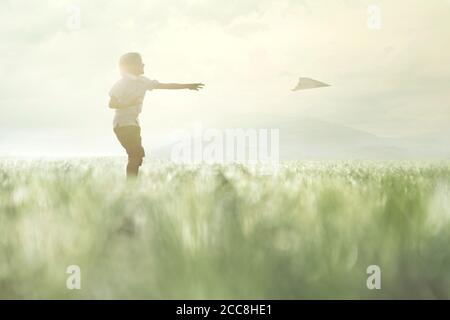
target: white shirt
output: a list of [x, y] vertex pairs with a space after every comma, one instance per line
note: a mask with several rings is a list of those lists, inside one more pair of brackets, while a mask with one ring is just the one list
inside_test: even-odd
[[119, 109], [115, 109], [115, 114], [113, 122], [113, 126], [116, 127], [117, 125], [122, 126], [130, 125], [139, 126], [139, 121], [138, 117], [141, 112], [144, 98], [147, 90], [152, 90], [160, 83], [156, 80], [151, 80], [143, 76], [136, 76], [128, 74], [124, 74], [122, 78], [114, 84], [109, 93], [110, 97], [114, 96], [117, 100], [119, 104], [127, 104], [136, 103], [133, 106]]

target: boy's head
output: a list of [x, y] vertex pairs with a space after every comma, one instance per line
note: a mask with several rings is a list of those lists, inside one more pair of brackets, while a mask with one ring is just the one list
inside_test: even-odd
[[119, 64], [120, 70], [122, 74], [126, 73], [138, 76], [138, 75], [142, 75], [144, 72], [144, 65], [142, 61], [142, 59], [139, 53], [134, 52], [130, 52], [125, 54], [120, 57]]

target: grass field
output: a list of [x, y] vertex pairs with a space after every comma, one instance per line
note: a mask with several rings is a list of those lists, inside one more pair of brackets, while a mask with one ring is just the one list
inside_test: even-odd
[[[248, 299], [369, 298], [450, 298], [450, 162], [301, 162], [284, 164], [276, 174], [261, 175], [243, 166], [184, 166], [161, 162], [145, 162], [139, 181], [124, 181], [125, 159], [26, 160], [0, 160], [0, 298], [51, 298], [74, 299], [86, 298], [211, 299]], [[66, 285], [66, 267], [77, 264], [81, 269], [81, 290], [67, 290]], [[381, 290], [367, 290], [368, 265], [378, 265], [381, 269]]]

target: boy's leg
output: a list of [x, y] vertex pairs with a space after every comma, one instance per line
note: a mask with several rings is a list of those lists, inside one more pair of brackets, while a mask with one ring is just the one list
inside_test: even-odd
[[138, 175], [139, 168], [142, 164], [143, 160], [143, 157], [145, 157], [145, 152], [142, 146], [140, 132], [141, 131], [139, 126], [122, 126], [114, 128], [114, 131], [118, 139], [121, 144], [125, 149], [128, 155], [128, 162], [126, 172], [128, 178], [132, 178]]
[[135, 177], [138, 175], [139, 168], [142, 163], [142, 158], [133, 158], [129, 157], [128, 160], [128, 162], [126, 170], [127, 176], [128, 178]]

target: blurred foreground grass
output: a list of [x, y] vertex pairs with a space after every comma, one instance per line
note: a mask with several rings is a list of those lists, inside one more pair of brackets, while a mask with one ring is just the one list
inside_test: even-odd
[[[114, 299], [118, 298], [173, 299], [278, 299], [337, 298], [341, 299], [418, 298], [450, 298], [450, 163], [398, 162], [383, 163], [369, 162], [300, 162], [283, 165], [277, 174], [261, 175], [243, 166], [181, 166], [168, 163], [145, 162], [138, 181], [124, 181], [124, 159], [83, 159], [66, 161], [24, 160], [0, 160], [0, 298]], [[81, 266], [82, 290], [66, 289], [66, 267], [73, 264]], [[374, 264], [380, 266], [382, 275], [381, 290], [368, 290], [366, 286], [366, 268]]]

